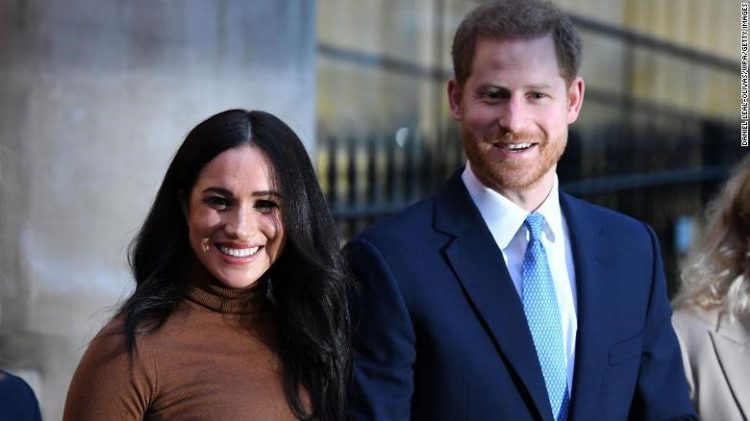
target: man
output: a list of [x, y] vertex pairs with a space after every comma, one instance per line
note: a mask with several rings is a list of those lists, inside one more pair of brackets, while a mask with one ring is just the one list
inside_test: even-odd
[[452, 51], [455, 75], [447, 84], [452, 117], [460, 123], [467, 165], [436, 195], [367, 230], [346, 247], [355, 274], [362, 283], [352, 413], [354, 419], [401, 420], [627, 420], [694, 419], [670, 315], [658, 242], [653, 231], [641, 222], [575, 199], [559, 190], [555, 167], [566, 146], [568, 125], [576, 121], [584, 98], [584, 82], [578, 75], [581, 45], [569, 20], [553, 5], [535, 0], [510, 0], [497, 3], [484, 3], [466, 17], [455, 35]]

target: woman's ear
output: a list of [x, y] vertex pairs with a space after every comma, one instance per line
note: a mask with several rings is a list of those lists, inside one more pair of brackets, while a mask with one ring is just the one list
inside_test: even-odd
[[178, 192], [178, 201], [184, 217], [187, 222], [188, 220], [188, 198], [184, 191], [185, 190], [181, 190], [179, 191]]

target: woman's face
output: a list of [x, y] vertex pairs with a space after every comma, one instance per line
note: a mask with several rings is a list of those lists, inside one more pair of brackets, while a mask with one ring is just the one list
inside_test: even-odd
[[285, 241], [285, 233], [281, 217], [282, 198], [273, 182], [273, 169], [266, 155], [257, 147], [246, 145], [227, 150], [217, 156], [202, 169], [190, 194], [187, 214], [190, 245], [196, 257], [213, 277], [226, 286], [234, 288], [246, 288], [251, 286], [265, 273], [281, 254]]

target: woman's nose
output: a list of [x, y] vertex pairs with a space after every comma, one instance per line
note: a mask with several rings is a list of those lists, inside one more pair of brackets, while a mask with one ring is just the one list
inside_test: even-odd
[[255, 220], [251, 209], [244, 206], [237, 206], [229, 217], [226, 226], [227, 233], [234, 238], [242, 239], [247, 238], [252, 234], [255, 226]]

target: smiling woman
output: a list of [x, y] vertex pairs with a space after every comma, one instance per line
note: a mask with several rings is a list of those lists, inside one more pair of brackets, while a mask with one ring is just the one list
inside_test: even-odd
[[272, 167], [268, 159], [259, 148], [251, 146], [239, 146], [223, 152], [207, 164], [199, 176], [189, 198], [188, 211], [188, 228], [191, 247], [202, 265], [199, 269], [205, 276], [214, 278], [226, 286], [234, 288], [246, 288], [256, 282], [275, 262], [282, 250], [286, 232], [280, 219], [281, 195], [274, 184]]
[[123, 419], [298, 419], [343, 420], [351, 367], [350, 328], [346, 270], [338, 252], [337, 232], [305, 149], [293, 131], [275, 116], [259, 111], [229, 110], [207, 119], [192, 130], [175, 155], [143, 227], [132, 244], [129, 258], [137, 286], [116, 317], [92, 340], [70, 384], [64, 420]]

